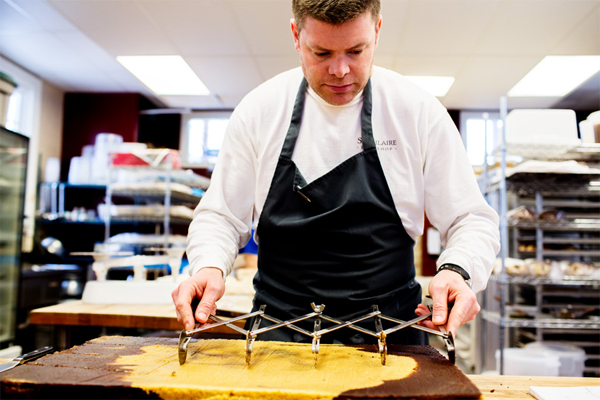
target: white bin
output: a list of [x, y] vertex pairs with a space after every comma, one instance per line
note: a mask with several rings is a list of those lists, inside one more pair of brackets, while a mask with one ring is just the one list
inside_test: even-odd
[[555, 342], [533, 342], [526, 345], [524, 348], [538, 351], [547, 352], [554, 354], [559, 357], [560, 364], [559, 373], [558, 371], [559, 376], [582, 377], [585, 366], [585, 361], [587, 357], [585, 351], [579, 347]]
[[[541, 351], [537, 349], [515, 348], [504, 348], [503, 375], [534, 376], [559, 376], [560, 363], [558, 355], [547, 351]], [[500, 350], [496, 350], [496, 368], [500, 372]]]

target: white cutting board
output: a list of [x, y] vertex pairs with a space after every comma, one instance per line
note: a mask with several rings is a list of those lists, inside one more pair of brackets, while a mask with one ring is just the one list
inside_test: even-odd
[[600, 386], [592, 387], [539, 387], [531, 386], [529, 391], [532, 396], [539, 400], [600, 400]]

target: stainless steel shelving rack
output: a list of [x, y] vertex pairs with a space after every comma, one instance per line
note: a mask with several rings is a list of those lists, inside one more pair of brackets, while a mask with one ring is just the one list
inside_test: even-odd
[[[172, 154], [168, 153], [161, 162], [155, 162], [147, 166], [143, 165], [115, 165], [111, 162], [109, 169], [109, 179], [106, 192], [107, 218], [104, 218], [105, 227], [104, 244], [108, 243], [111, 235], [111, 223], [118, 222], [157, 224], [156, 232], [160, 231], [159, 227], [162, 223], [162, 232], [164, 239], [163, 247], [168, 249], [170, 232], [172, 224], [186, 225], [191, 222], [191, 217], [171, 215], [171, 206], [184, 205], [193, 209], [201, 199], [201, 194], [190, 192], [190, 188], [206, 190], [210, 182], [208, 178], [182, 170], [173, 168]], [[138, 214], [111, 216], [110, 208], [115, 198], [134, 200], [136, 204], [155, 204], [164, 207], [164, 212], [151, 215], [142, 215]], [[115, 176], [120, 170], [131, 175], [144, 173], [143, 178], [138, 181], [132, 178], [130, 185], [117, 185]], [[145, 186], [142, 182], [153, 183], [164, 183], [161, 187]], [[156, 149], [156, 156], [160, 156], [166, 149]], [[145, 151], [151, 155], [153, 151]]]
[[[481, 336], [484, 343], [479, 352], [476, 368], [476, 373], [495, 368], [495, 354], [498, 349], [500, 373], [504, 370], [503, 348], [516, 347], [535, 340], [559, 341], [583, 347], [588, 354], [585, 375], [600, 377], [600, 277], [555, 276], [551, 277], [511, 276], [506, 274], [506, 261], [508, 257], [523, 259], [581, 261], [598, 265], [600, 261], [600, 174], [554, 173], [518, 173], [507, 175], [507, 158], [517, 160], [564, 161], [571, 160], [582, 161], [593, 167], [600, 167], [600, 144], [586, 144], [570, 147], [552, 145], [518, 146], [506, 145], [504, 138], [492, 155], [500, 159], [500, 173], [493, 177], [488, 174], [481, 178], [480, 185], [490, 202], [499, 211], [502, 247], [500, 257], [502, 266], [500, 274], [492, 276], [485, 291], [478, 296], [483, 307], [480, 316]], [[558, 221], [541, 221], [507, 220], [508, 205], [524, 205], [535, 209], [537, 213], [550, 209], [562, 210], [565, 215]], [[592, 310], [588, 318], [570, 318], [579, 312]], [[533, 245], [535, 250], [519, 251], [522, 243]], [[504, 121], [506, 117], [506, 99], [501, 105]], [[556, 313], [557, 308], [567, 310], [567, 317]]]
[[[559, 318], [540, 312], [542, 309], [560, 306], [564, 306], [564, 304], [551, 304], [553, 303], [540, 304], [544, 295], [543, 291], [544, 287], [550, 286], [561, 287], [575, 287], [579, 290], [584, 289], [583, 293], [592, 293], [591, 297], [600, 298], [598, 291], [600, 288], [600, 280], [591, 278], [568, 276], [558, 280], [545, 277], [525, 276], [506, 276], [503, 283], [515, 285], [527, 285], [536, 288], [536, 305], [527, 309], [527, 306], [521, 308], [527, 311], [535, 311], [527, 317], [501, 317], [498, 312], [486, 310], [482, 310], [484, 319], [504, 327], [525, 328], [564, 329], [589, 329], [600, 330], [600, 318], [594, 319], [581, 319]], [[490, 283], [501, 283], [502, 278], [494, 274], [490, 279]], [[600, 309], [600, 304], [597, 306], [584, 305], [586, 309], [593, 308]], [[515, 310], [519, 310], [519, 306], [515, 306]], [[538, 336], [534, 340], [541, 340]], [[569, 291], [565, 293], [572, 295]]]

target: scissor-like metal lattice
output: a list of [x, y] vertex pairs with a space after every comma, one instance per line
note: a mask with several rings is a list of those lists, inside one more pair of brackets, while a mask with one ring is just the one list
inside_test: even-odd
[[[444, 328], [440, 326], [440, 331], [421, 326], [418, 322], [431, 318], [431, 312], [408, 321], [404, 321], [384, 315], [379, 310], [377, 305], [372, 306], [372, 311], [364, 315], [349, 321], [343, 321], [323, 314], [326, 305], [316, 305], [312, 303], [313, 312], [286, 321], [282, 321], [265, 313], [266, 305], [262, 305], [258, 311], [226, 320], [211, 315], [209, 318], [213, 323], [201, 325], [191, 330], [182, 330], [179, 339], [178, 353], [180, 365], [185, 363], [187, 356], [187, 347], [194, 334], [220, 326], [226, 326], [240, 333], [246, 337], [245, 349], [246, 353], [246, 364], [250, 365], [253, 343], [257, 336], [266, 332], [284, 327], [288, 328], [312, 338], [312, 349], [315, 359], [316, 366], [321, 337], [329, 333], [344, 328], [349, 328], [374, 337], [378, 338], [378, 351], [383, 366], [386, 362], [387, 350], [386, 337], [391, 334], [407, 327], [418, 329], [443, 338], [451, 362], [455, 363], [455, 355], [454, 338], [450, 332], [446, 332]], [[312, 332], [297, 326], [294, 324], [314, 317], [314, 326]], [[375, 332], [354, 324], [371, 318], [374, 319]], [[249, 319], [254, 317], [250, 330], [243, 329], [233, 323], [237, 321]], [[384, 330], [382, 322], [384, 320], [397, 324]], [[321, 328], [322, 319], [335, 324], [327, 328]], [[273, 324], [262, 328], [259, 327], [263, 319], [273, 322]]]

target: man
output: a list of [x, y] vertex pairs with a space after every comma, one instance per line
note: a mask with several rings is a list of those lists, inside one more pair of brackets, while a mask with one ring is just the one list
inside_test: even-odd
[[[421, 288], [414, 278], [413, 248], [415, 238], [422, 233], [425, 213], [439, 231], [446, 248], [438, 261], [438, 271], [428, 287], [433, 301], [433, 320], [424, 324], [431, 327], [447, 323], [447, 329], [455, 334], [458, 326], [474, 318], [479, 309], [474, 292], [484, 289], [499, 248], [498, 217], [481, 196], [458, 132], [442, 105], [398, 74], [372, 65], [382, 23], [379, 0], [293, 0], [294, 17], [290, 26], [302, 66], [274, 77], [247, 95], [233, 113], [209, 189], [195, 212], [188, 239], [188, 256], [193, 269], [192, 276], [172, 293], [179, 320], [188, 330], [216, 310], [215, 303], [224, 293], [224, 282], [238, 250], [250, 239], [251, 226], [256, 223], [256, 238], [259, 244], [258, 271], [254, 281], [255, 289], [254, 310], [266, 303], [266, 313], [284, 320], [311, 312], [310, 303], [325, 304], [327, 314], [345, 321], [368, 312], [375, 303], [384, 314], [407, 320], [428, 312], [421, 303]], [[427, 335], [417, 329], [404, 329], [388, 337], [388, 343], [426, 344]], [[365, 343], [371, 339], [348, 328], [322, 338], [335, 343]], [[259, 335], [259, 339], [294, 341], [310, 339], [287, 329], [278, 329]], [[190, 304], [194, 297], [202, 299], [194, 316]], [[448, 316], [449, 303], [455, 304]]]

